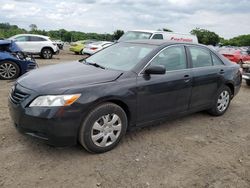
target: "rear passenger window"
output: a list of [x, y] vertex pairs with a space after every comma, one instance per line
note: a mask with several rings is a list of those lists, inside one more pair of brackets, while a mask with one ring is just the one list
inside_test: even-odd
[[216, 55], [212, 54], [213, 64], [216, 66], [221, 65], [225, 65], [223, 63]]
[[39, 37], [34, 36], [30, 36], [29, 42], [30, 41], [35, 41], [33, 42], [37, 41], [35, 42], [40, 41], [46, 41], [46, 39]]
[[199, 67], [213, 66], [212, 65], [212, 61], [211, 56], [209, 51], [205, 49], [197, 47], [189, 47], [189, 48], [191, 55], [193, 66], [194, 68]]
[[163, 35], [161, 34], [154, 34], [152, 38], [153, 39], [163, 39]]
[[165, 66], [167, 71], [178, 70], [185, 69], [187, 68], [186, 59], [185, 50], [183, 46], [177, 46], [173, 47], [167, 48], [161, 52], [151, 61], [151, 65], [161, 65]]

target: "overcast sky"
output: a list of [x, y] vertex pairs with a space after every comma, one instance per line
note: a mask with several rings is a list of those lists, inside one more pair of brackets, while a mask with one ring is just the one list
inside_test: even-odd
[[250, 34], [250, 0], [162, 0], [70, 0], [72, 1], [54, 0], [0, 0], [0, 22], [8, 22], [11, 24], [16, 24], [21, 27], [28, 29], [31, 23], [36, 24], [38, 28], [47, 30], [63, 28], [67, 30], [75, 30], [85, 32], [111, 33], [117, 29], [127, 30], [138, 29], [151, 29], [155, 30], [166, 27], [174, 31], [186, 33], [197, 27], [207, 29], [215, 32], [221, 36], [227, 38], [231, 38], [238, 35], [245, 34]]

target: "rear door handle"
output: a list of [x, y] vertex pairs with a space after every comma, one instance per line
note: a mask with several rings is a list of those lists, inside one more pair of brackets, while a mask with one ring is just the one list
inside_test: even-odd
[[191, 79], [189, 75], [184, 75], [184, 82], [189, 82]]

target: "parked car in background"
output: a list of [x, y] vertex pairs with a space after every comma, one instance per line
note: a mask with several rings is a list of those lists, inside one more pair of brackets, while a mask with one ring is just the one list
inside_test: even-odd
[[71, 43], [69, 50], [75, 53], [76, 54], [83, 54], [83, 50], [85, 47], [87, 45], [91, 43], [96, 42], [96, 40], [80, 40], [82, 41], [78, 41]]
[[49, 37], [41, 35], [25, 34], [18, 34], [20, 35], [16, 35], [9, 38], [9, 40], [14, 40], [21, 50], [28, 53], [36, 55], [40, 55], [42, 58], [46, 59], [50, 59], [55, 55], [59, 53], [59, 49], [57, 45], [51, 41]]
[[131, 40], [146, 39], [155, 39], [166, 40], [176, 42], [183, 42], [198, 43], [198, 39], [195, 35], [189, 34], [180, 33], [172, 32], [159, 31], [145, 30], [134, 30], [124, 33], [124, 34], [118, 41], [118, 42]]
[[53, 43], [55, 43], [61, 51], [62, 49], [63, 51], [64, 43], [64, 42], [60, 40], [54, 40]]
[[83, 49], [82, 54], [91, 55], [113, 44], [113, 42], [105, 41], [100, 41], [96, 42], [86, 45], [87, 46]]
[[241, 65], [241, 66], [243, 70], [243, 74], [242, 78], [246, 80], [246, 83], [249, 87], [250, 85], [250, 62], [248, 62]]
[[[115, 147], [126, 133], [127, 129], [142, 126], [153, 121], [176, 117], [194, 112], [206, 110], [212, 115], [217, 116], [223, 115], [227, 111], [231, 100], [239, 91], [242, 79], [239, 65], [232, 63], [225, 58], [203, 45], [184, 43], [168, 42], [161, 40], [146, 40], [142, 41], [119, 42], [79, 62], [61, 64], [50, 66], [33, 71], [21, 77], [15, 84], [9, 98], [9, 111], [16, 128], [23, 133], [40, 139], [50, 144], [58, 146], [73, 145], [79, 142], [87, 151], [98, 153], [109, 151]], [[15, 98], [20, 93], [25, 94], [23, 98]]]
[[238, 50], [232, 49], [221, 49], [223, 50], [219, 50], [220, 55], [221, 54], [231, 61], [236, 63], [241, 64], [245, 62], [246, 61], [250, 61], [250, 56], [247, 52], [247, 51]]
[[37, 65], [34, 59], [23, 53], [20, 48], [16, 45], [14, 41], [8, 40], [1, 40], [0, 43], [0, 79], [9, 80], [14, 79], [33, 69], [37, 68]]

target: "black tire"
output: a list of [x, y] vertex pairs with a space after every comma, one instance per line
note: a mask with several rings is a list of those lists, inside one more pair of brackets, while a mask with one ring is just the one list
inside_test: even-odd
[[83, 48], [80, 52], [81, 55], [84, 55]]
[[9, 80], [16, 79], [20, 74], [20, 69], [18, 65], [14, 62], [10, 61], [2, 61], [4, 62], [0, 62], [0, 79], [5, 80]]
[[[100, 105], [90, 112], [86, 117], [81, 126], [79, 133], [79, 141], [82, 146], [88, 151], [94, 153], [101, 153], [106, 152], [112, 149], [117, 146], [117, 145], [125, 134], [127, 129], [128, 123], [126, 114], [123, 109], [119, 106], [113, 103], [105, 103]], [[120, 125], [121, 129], [118, 131], [114, 130], [107, 133], [104, 127], [106, 126], [104, 120], [105, 120], [104, 116], [107, 117], [108, 115], [110, 121], [106, 121], [111, 124], [112, 120], [115, 119], [115, 114], [119, 119], [113, 125], [115, 126], [109, 126], [112, 127]], [[95, 141], [93, 141], [93, 137], [97, 136], [98, 135], [102, 135], [102, 137], [101, 137]], [[97, 122], [101, 130], [94, 129], [94, 126]], [[110, 136], [109, 135], [112, 134], [117, 136], [113, 142]], [[101, 146], [103, 140], [105, 144], [105, 140], [107, 145], [103, 146]]]
[[246, 80], [246, 83], [249, 87], [250, 85], [250, 80]]
[[74, 51], [75, 55], [79, 55], [79, 52], [75, 52]]
[[53, 57], [53, 53], [52, 49], [48, 48], [44, 48], [43, 50], [42, 48], [41, 54], [42, 58], [47, 59], [51, 59]]
[[[224, 114], [227, 110], [230, 105], [232, 93], [231, 89], [227, 86], [224, 86], [220, 88], [215, 98], [213, 103], [213, 107], [212, 108], [208, 110], [208, 113], [214, 116], [220, 116]], [[221, 99], [223, 92], [228, 94], [228, 102], [225, 102], [225, 105], [223, 105], [219, 107], [219, 99]], [[219, 109], [220, 108], [222, 109]]]

